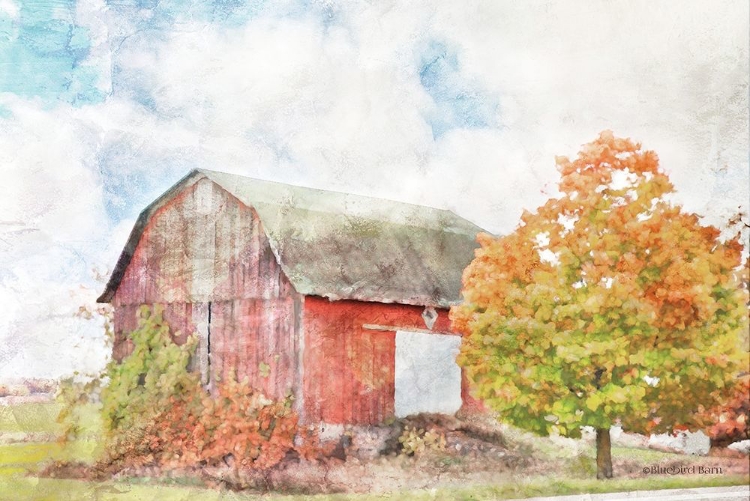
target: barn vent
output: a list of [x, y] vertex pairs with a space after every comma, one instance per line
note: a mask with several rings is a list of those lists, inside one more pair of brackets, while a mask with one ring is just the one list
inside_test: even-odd
[[426, 307], [422, 313], [422, 317], [424, 321], [427, 328], [431, 330], [435, 323], [438, 317], [438, 314], [435, 309], [431, 307]]

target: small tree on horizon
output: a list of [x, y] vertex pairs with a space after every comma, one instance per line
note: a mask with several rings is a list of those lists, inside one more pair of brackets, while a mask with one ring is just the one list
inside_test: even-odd
[[463, 303], [450, 311], [453, 327], [465, 335], [458, 361], [465, 369], [476, 395], [497, 412], [502, 420], [544, 436], [554, 432], [567, 436], [579, 436], [582, 425], [596, 429], [597, 478], [612, 478], [610, 427], [619, 422], [626, 430], [644, 433], [670, 431], [677, 424], [694, 429], [704, 424], [695, 416], [725, 401], [743, 360], [738, 334], [749, 327], [745, 291], [739, 284], [742, 247], [738, 238], [722, 239], [718, 228], [701, 225], [698, 216], [684, 211], [669, 200], [674, 188], [659, 166], [657, 155], [626, 139], [618, 139], [608, 130], [582, 149], [577, 159], [557, 158], [560, 197], [551, 199], [534, 213], [525, 212], [515, 232], [501, 237], [479, 234], [476, 257], [463, 274]]

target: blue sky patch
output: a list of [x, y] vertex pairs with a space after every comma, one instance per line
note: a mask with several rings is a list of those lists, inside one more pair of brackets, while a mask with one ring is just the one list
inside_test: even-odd
[[142, 150], [142, 145], [127, 134], [101, 147], [97, 153], [96, 162], [99, 168], [99, 174], [103, 188], [105, 210], [109, 219], [116, 222], [126, 219], [133, 219], [148, 205], [167, 189], [191, 170], [200, 166], [195, 163], [195, 154], [191, 151], [174, 151], [167, 153], [159, 153]]
[[461, 72], [457, 51], [442, 42], [433, 41], [420, 55], [419, 74], [420, 83], [431, 97], [437, 108], [428, 114], [427, 119], [433, 131], [433, 137], [437, 139], [450, 130], [458, 128], [487, 128], [499, 126], [498, 118], [499, 102], [498, 98], [464, 76]]
[[95, 68], [84, 64], [89, 54], [91, 45], [88, 30], [74, 24], [75, 0], [21, 2], [17, 20], [0, 13], [0, 92], [9, 92], [26, 97], [39, 97], [48, 104], [61, 101], [78, 105], [103, 101], [104, 95], [97, 87], [99, 76]]

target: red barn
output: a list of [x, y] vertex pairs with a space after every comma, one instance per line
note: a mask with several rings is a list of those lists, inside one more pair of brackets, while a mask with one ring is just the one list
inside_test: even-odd
[[225, 377], [248, 378], [252, 385], [274, 399], [294, 394], [296, 407], [305, 423], [378, 424], [391, 417], [420, 412], [455, 412], [468, 399], [463, 378], [454, 358], [461, 338], [450, 330], [448, 308], [459, 300], [462, 271], [473, 258], [478, 227], [449, 211], [361, 196], [305, 188], [205, 170], [194, 170], [151, 204], [139, 216], [100, 301], [114, 304], [115, 358], [119, 360], [133, 348], [126, 334], [137, 326], [137, 310], [142, 305], [162, 305], [175, 342], [182, 343], [191, 332], [199, 335], [198, 364], [207, 387]]

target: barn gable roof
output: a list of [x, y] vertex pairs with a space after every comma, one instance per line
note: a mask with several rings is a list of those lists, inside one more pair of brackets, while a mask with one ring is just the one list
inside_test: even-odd
[[294, 186], [236, 175], [200, 169], [194, 170], [146, 208], [140, 215], [99, 302], [109, 302], [113, 297], [145, 228], [154, 212], [167, 203], [180, 192], [203, 178], [207, 178], [257, 212], [268, 236], [273, 251], [282, 269], [299, 294], [325, 297], [335, 300], [344, 299], [429, 306], [447, 307], [459, 301], [462, 271], [472, 261], [477, 244], [474, 239], [481, 228], [449, 211], [370, 197]]

